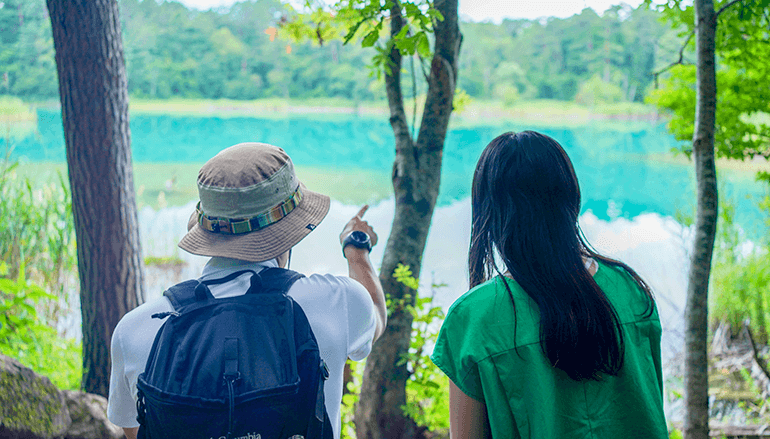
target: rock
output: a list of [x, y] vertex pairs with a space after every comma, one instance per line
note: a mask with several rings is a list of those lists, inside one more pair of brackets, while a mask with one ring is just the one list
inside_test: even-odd
[[712, 355], [717, 356], [728, 355], [730, 343], [732, 336], [729, 325], [724, 322], [720, 322], [712, 337], [711, 350]]
[[99, 395], [91, 394], [77, 391], [65, 390], [63, 391], [72, 422], [66, 433], [66, 439], [118, 439], [123, 437], [123, 430], [109, 421], [106, 416], [107, 406], [107, 399]]
[[51, 382], [47, 377], [39, 376], [16, 360], [0, 354], [0, 437], [12, 439], [63, 438], [71, 422], [70, 416], [64, 396]]
[[46, 377], [39, 375], [16, 360], [0, 354], [0, 439], [118, 439], [123, 437], [123, 430], [109, 421], [106, 416], [107, 400], [102, 396], [76, 391], [67, 390], [61, 391]]

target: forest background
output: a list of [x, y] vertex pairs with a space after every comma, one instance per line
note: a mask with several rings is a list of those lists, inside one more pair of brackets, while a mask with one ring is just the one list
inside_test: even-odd
[[[120, 0], [120, 8], [130, 97], [142, 99], [246, 99], [279, 98], [295, 99], [334, 98], [339, 105], [385, 100], [384, 84], [369, 67], [375, 50], [335, 40], [298, 43], [284, 37], [277, 28], [290, 17], [284, 5], [276, 0], [245, 2], [209, 11], [194, 10], [175, 2]], [[508, 107], [521, 100], [541, 99], [573, 101], [590, 106], [607, 103], [641, 103], [654, 84], [654, 69], [675, 59], [681, 43], [676, 31], [660, 20], [660, 14], [645, 7], [636, 8], [623, 4], [611, 7], [600, 16], [590, 7], [569, 18], [505, 19], [499, 24], [462, 22], [464, 41], [459, 62], [458, 91], [474, 99], [499, 101]], [[45, 1], [5, 0], [0, 8], [0, 94], [14, 95], [28, 101], [55, 101], [58, 97], [54, 51]], [[417, 73], [418, 95], [425, 92], [424, 80]], [[621, 106], [620, 112], [645, 112], [638, 107]]]

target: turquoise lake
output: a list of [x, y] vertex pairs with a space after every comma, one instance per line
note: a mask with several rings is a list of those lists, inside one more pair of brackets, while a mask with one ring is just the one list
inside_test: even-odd
[[[148, 115], [131, 115], [132, 152], [135, 163], [202, 163], [225, 147], [245, 141], [259, 141], [283, 147], [298, 165], [325, 169], [331, 174], [354, 173], [358, 170], [378, 171], [390, 176], [394, 155], [392, 131], [385, 117], [378, 118], [332, 115], [322, 118], [318, 116], [261, 119], [248, 117], [184, 117]], [[647, 211], [666, 216], [694, 213], [694, 175], [691, 165], [659, 162], [660, 155], [667, 153], [679, 144], [665, 129], [663, 123], [644, 125], [637, 129], [617, 129], [617, 125], [598, 123], [574, 128], [541, 128], [537, 130], [553, 137], [563, 145], [572, 159], [581, 184], [584, 212], [589, 210], [600, 219], [632, 218]], [[491, 139], [505, 131], [531, 129], [525, 124], [513, 121], [506, 125], [496, 121], [492, 124], [451, 129], [446, 142], [439, 205], [446, 205], [468, 197], [474, 167], [480, 152]], [[38, 132], [17, 142], [12, 156], [23, 161], [65, 162], [65, 152], [60, 111], [38, 110]], [[736, 205], [737, 222], [743, 225], [749, 235], [761, 233], [762, 215], [756, 207], [756, 201], [762, 194], [762, 188], [746, 175], [736, 177], [731, 173], [722, 173], [720, 184], [722, 195]]]

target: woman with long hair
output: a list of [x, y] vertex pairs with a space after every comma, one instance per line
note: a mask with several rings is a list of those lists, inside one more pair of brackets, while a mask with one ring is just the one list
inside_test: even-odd
[[596, 253], [585, 240], [578, 225], [581, 199], [577, 178], [566, 152], [554, 139], [536, 132], [505, 133], [492, 141], [482, 153], [473, 177], [471, 242], [468, 261], [470, 290], [450, 306], [431, 359], [450, 377], [450, 434], [452, 438], [582, 438], [605, 439], [630, 438], [663, 439], [668, 437], [663, 407], [660, 341], [661, 327], [651, 290], [630, 266]]

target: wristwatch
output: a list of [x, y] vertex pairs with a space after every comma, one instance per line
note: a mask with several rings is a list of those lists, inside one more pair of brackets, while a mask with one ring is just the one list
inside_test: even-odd
[[352, 232], [346, 236], [342, 243], [343, 254], [344, 256], [344, 249], [349, 245], [359, 248], [366, 249], [367, 251], [371, 251], [372, 246], [370, 238], [368, 234], [362, 231], [357, 230]]

